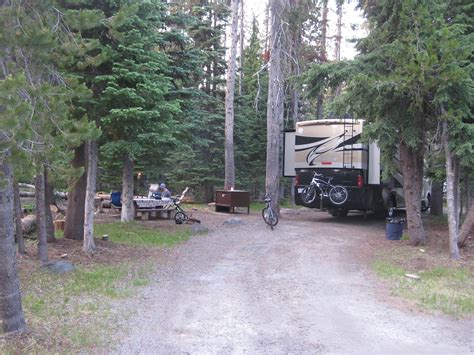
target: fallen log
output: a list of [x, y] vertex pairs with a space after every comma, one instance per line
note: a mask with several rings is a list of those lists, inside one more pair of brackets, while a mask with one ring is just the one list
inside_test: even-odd
[[21, 183], [19, 183], [19, 187], [21, 188], [32, 189], [30, 190], [35, 190], [35, 186], [31, 184]]
[[[67, 200], [67, 192], [54, 191], [54, 198], [56, 199], [60, 199]], [[34, 198], [35, 196], [35, 192], [33, 191], [20, 191], [20, 197], [29, 198]]]
[[20, 197], [24, 197], [33, 198], [35, 197], [35, 192], [27, 191], [20, 191]]
[[21, 220], [22, 231], [24, 235], [31, 233], [35, 230], [36, 226], [36, 215], [34, 214], [30, 214], [26, 216]]

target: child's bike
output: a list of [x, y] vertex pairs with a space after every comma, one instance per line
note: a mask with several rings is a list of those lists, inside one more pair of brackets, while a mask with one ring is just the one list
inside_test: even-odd
[[277, 225], [278, 221], [278, 214], [272, 209], [271, 205], [271, 201], [272, 201], [270, 197], [266, 197], [265, 200], [266, 205], [262, 210], [262, 216], [266, 224], [269, 225], [273, 231], [273, 227]]
[[173, 201], [176, 211], [177, 211], [174, 217], [175, 221], [176, 224], [191, 223], [201, 223], [201, 221], [188, 215], [181, 206], [180, 203], [181, 201], [178, 199], [173, 199]]
[[181, 202], [183, 199], [188, 190], [187, 186], [185, 190], [184, 190], [179, 198], [174, 198], [172, 199], [173, 205], [176, 211], [174, 218], [176, 224], [191, 223], [201, 223], [201, 221], [188, 215], [181, 206]]

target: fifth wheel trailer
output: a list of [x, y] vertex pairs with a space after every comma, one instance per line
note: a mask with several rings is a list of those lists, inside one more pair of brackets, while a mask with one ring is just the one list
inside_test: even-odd
[[[294, 131], [285, 131], [284, 158], [284, 176], [295, 177], [295, 204], [326, 210], [335, 216], [344, 216], [351, 210], [383, 212], [392, 207], [404, 208], [403, 190], [403, 179], [401, 174], [397, 174], [384, 184], [381, 179], [382, 166], [381, 168], [380, 150], [375, 142], [367, 143], [362, 143], [360, 138], [364, 127], [364, 120], [346, 119], [327, 119], [298, 122]], [[307, 205], [301, 200], [301, 193], [304, 187], [310, 184], [314, 172], [325, 175], [326, 179], [331, 178], [331, 184], [345, 186], [348, 191], [348, 200], [342, 205], [333, 205], [328, 198], [321, 197], [320, 193], [311, 204]]]

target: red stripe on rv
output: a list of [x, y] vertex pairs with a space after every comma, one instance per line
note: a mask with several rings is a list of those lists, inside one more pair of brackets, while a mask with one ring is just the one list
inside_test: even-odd
[[322, 165], [332, 165], [332, 162], [321, 162]]

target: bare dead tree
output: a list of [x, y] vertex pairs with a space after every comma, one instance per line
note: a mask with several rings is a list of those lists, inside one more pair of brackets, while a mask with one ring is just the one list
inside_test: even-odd
[[244, 57], [244, 46], [245, 38], [244, 17], [244, 0], [240, 0], [240, 50], [239, 65], [240, 69], [239, 82], [239, 96], [242, 96], [243, 92], [243, 79], [244, 73], [243, 75]]
[[[0, 317], [4, 333], [15, 332], [23, 332], [26, 326], [23, 314], [21, 296], [20, 284], [17, 272], [16, 255], [14, 240], [13, 215], [13, 203], [12, 168], [9, 161], [10, 153], [8, 149], [0, 151], [0, 252]], [[4, 134], [0, 133], [0, 144], [2, 142]]]
[[[323, 63], [327, 62], [327, 51], [326, 46], [327, 38], [328, 16], [328, 0], [322, 0], [322, 14], [321, 33], [320, 56], [320, 62]], [[324, 98], [321, 93], [317, 98], [317, 118], [322, 120], [324, 112]]]
[[38, 256], [41, 262], [48, 262], [47, 235], [46, 225], [45, 200], [45, 185], [44, 168], [41, 166], [38, 170], [37, 174], [35, 178], [36, 207], [37, 221], [38, 245]]
[[13, 182], [13, 188], [14, 208], [15, 230], [15, 235], [19, 254], [25, 254], [26, 252], [25, 248], [24, 237], [22, 229], [22, 219], [23, 213], [22, 213], [20, 196], [18, 180], [14, 179]]
[[[340, 62], [341, 58], [341, 54], [342, 32], [342, 28], [343, 6], [343, 0], [336, 0], [337, 6], [336, 12], [337, 18], [336, 27], [335, 48], [335, 60]], [[340, 85], [336, 88], [335, 93], [336, 97], [340, 95], [341, 89], [341, 85]]]
[[134, 163], [133, 159], [127, 154], [122, 158], [124, 159], [123, 168], [122, 201], [121, 218], [121, 222], [129, 222], [133, 220], [134, 216], [133, 194], [134, 188], [134, 178], [133, 180]]
[[282, 128], [284, 112], [283, 111], [283, 86], [284, 80], [282, 68], [282, 64], [284, 27], [284, 15], [287, 5], [287, 0], [270, 0], [270, 35], [269, 39], [270, 47], [269, 78], [267, 112], [267, 147], [266, 170], [266, 181], [265, 179], [266, 194], [272, 198], [272, 208], [279, 210], [279, 200], [280, 160], [280, 133]]
[[459, 162], [457, 158], [453, 153], [449, 145], [449, 139], [448, 124], [445, 120], [443, 123], [443, 143], [445, 151], [446, 161], [446, 175], [448, 216], [449, 242], [450, 255], [454, 259], [459, 259], [460, 255], [458, 244], [459, 230], [458, 210], [459, 192]]
[[235, 82], [236, 62], [236, 58], [238, 35], [238, 10], [239, 0], [231, 0], [231, 43], [229, 60], [228, 65], [227, 80], [225, 102], [225, 181], [224, 185], [225, 189], [232, 189], [235, 185], [235, 171], [234, 148], [234, 142], [233, 138], [234, 128], [234, 102]]
[[94, 241], [94, 202], [97, 174], [97, 142], [94, 140], [88, 140], [88, 159], [87, 182], [84, 218], [84, 230], [83, 251], [90, 254], [94, 252], [96, 248]]

